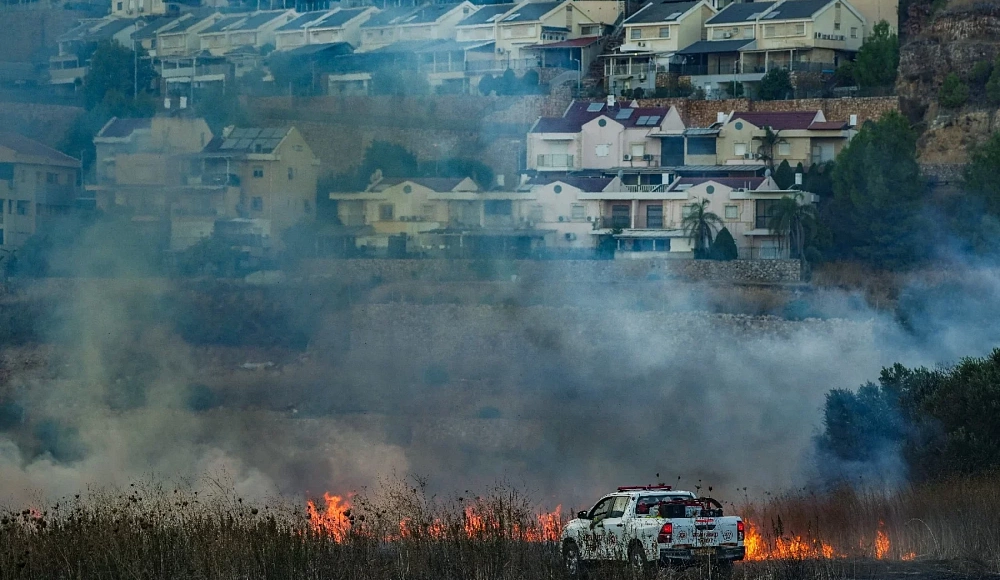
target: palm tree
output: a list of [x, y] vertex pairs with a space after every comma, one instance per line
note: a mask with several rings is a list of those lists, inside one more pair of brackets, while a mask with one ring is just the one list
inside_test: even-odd
[[773, 175], [774, 171], [774, 150], [780, 140], [779, 131], [773, 131], [770, 126], [764, 126], [765, 134], [759, 137], [754, 137], [754, 139], [759, 140], [761, 144], [757, 151], [758, 156], [764, 160]]
[[706, 210], [709, 200], [704, 198], [700, 202], [690, 206], [691, 210], [682, 220], [682, 227], [686, 237], [694, 243], [694, 257], [698, 259], [707, 257], [716, 230], [723, 224], [723, 220], [716, 214]]
[[790, 249], [794, 248], [795, 254], [791, 257], [802, 258], [807, 237], [811, 237], [815, 230], [816, 218], [816, 209], [811, 203], [803, 203], [803, 193], [796, 193], [793, 197], [785, 196], [778, 200], [768, 221], [767, 226], [771, 233], [782, 236], [782, 239], [787, 239]]

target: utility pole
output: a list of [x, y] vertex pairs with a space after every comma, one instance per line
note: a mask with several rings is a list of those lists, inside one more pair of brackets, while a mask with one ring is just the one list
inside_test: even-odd
[[134, 73], [133, 77], [134, 83], [134, 92], [133, 99], [136, 100], [138, 91], [138, 78], [137, 74], [138, 62], [138, 55], [137, 50], [136, 41], [135, 37], [138, 31], [138, 19], [134, 24], [134, 31], [132, 39], [132, 47], [134, 58]]

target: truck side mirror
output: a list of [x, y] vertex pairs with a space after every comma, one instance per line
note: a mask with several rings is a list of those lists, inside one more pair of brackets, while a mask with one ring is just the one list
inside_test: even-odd
[[577, 514], [577, 518], [580, 519], [589, 519], [588, 516], [588, 512], [586, 511], [579, 511]]

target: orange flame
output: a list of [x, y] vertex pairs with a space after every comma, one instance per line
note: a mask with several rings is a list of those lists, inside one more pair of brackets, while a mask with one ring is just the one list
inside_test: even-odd
[[312, 501], [307, 501], [307, 513], [313, 530], [329, 536], [339, 543], [345, 540], [351, 527], [350, 514], [351, 503], [342, 496], [324, 493], [325, 509], [321, 512]]
[[[490, 514], [488, 510], [482, 510], [475, 505], [469, 505], [464, 508], [463, 513], [462, 532], [467, 539], [482, 539], [492, 535], [501, 535], [517, 540], [529, 542], [557, 542], [562, 532], [562, 505], [557, 506], [552, 512], [545, 512], [537, 515], [537, 522], [526, 526], [515, 523], [506, 526]], [[315, 532], [329, 536], [336, 542], [344, 542], [352, 528], [353, 522], [350, 514], [351, 506], [350, 501], [343, 496], [324, 493], [325, 508], [317, 507], [313, 501], [307, 501], [307, 513], [311, 527]], [[428, 537], [434, 539], [444, 539], [449, 529], [440, 519], [435, 519], [429, 524], [416, 524], [408, 518], [403, 518], [399, 523], [399, 535], [385, 538], [390, 541], [406, 538]], [[356, 534], [364, 531], [355, 530]]]
[[[764, 538], [756, 526], [751, 522], [747, 522], [744, 544], [746, 549], [745, 559], [749, 561], [759, 561], [773, 559], [824, 559], [845, 558], [853, 556], [873, 556], [877, 559], [886, 559], [890, 557], [891, 543], [888, 535], [884, 529], [884, 523], [880, 521], [874, 537], [874, 542], [870, 544], [863, 538], [859, 543], [857, 551], [846, 552], [837, 550], [832, 545], [817, 538], [799, 536], [789, 537], [777, 537], [771, 542]], [[917, 556], [911, 552], [900, 556], [904, 560], [912, 560]]]

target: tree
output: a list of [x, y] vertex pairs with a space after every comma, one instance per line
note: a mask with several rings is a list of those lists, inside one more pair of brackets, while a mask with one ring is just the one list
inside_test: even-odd
[[780, 188], [784, 190], [791, 188], [794, 183], [794, 173], [790, 165], [787, 160], [783, 160], [778, 166], [773, 174], [773, 178]]
[[916, 135], [906, 119], [899, 112], [893, 111], [883, 115], [878, 122], [867, 121], [857, 135], [838, 156], [832, 176], [834, 198], [828, 207], [829, 225], [832, 231], [834, 247], [844, 257], [859, 259], [876, 266], [893, 268], [911, 265], [923, 258], [926, 252], [926, 228], [921, 213], [926, 195], [926, 188], [916, 160]]
[[991, 105], [1000, 105], [1000, 56], [994, 63], [990, 77], [985, 86], [987, 99]]
[[485, 74], [481, 79], [478, 85], [478, 89], [482, 95], [487, 96], [494, 92], [496, 85], [494, 77], [489, 74]]
[[856, 66], [854, 62], [850, 61], [844, 61], [834, 72], [834, 80], [837, 86], [846, 87], [854, 86], [857, 84], [855, 73]]
[[969, 95], [969, 87], [959, 77], [956, 73], [952, 72], [947, 75], [944, 80], [938, 94], [938, 100], [940, 104], [946, 108], [954, 109], [963, 106], [968, 99]]
[[733, 260], [738, 258], [738, 249], [734, 239], [727, 227], [722, 227], [711, 246], [710, 253], [710, 258], [714, 260], [725, 261]]
[[772, 130], [770, 126], [764, 126], [765, 135], [753, 138], [762, 142], [757, 151], [757, 155], [764, 160], [769, 170], [774, 173], [774, 153], [775, 147], [780, 140], [778, 133]]
[[804, 258], [804, 252], [807, 240], [815, 233], [816, 217], [816, 211], [812, 204], [803, 203], [803, 193], [797, 193], [793, 196], [783, 196], [777, 203], [772, 215], [769, 219], [767, 225], [769, 231], [780, 236], [787, 241], [791, 253], [791, 257], [800, 259]]
[[971, 71], [969, 77], [969, 81], [976, 86], [984, 87], [991, 77], [993, 70], [993, 63], [988, 60], [976, 62]]
[[859, 85], [863, 88], [882, 88], [894, 86], [899, 64], [899, 46], [898, 37], [892, 33], [888, 23], [882, 20], [875, 25], [870, 36], [865, 40], [858, 52], [855, 62], [854, 75]]
[[373, 141], [366, 150], [362, 162], [357, 171], [357, 179], [359, 186], [366, 186], [376, 170], [380, 170], [383, 177], [401, 178], [419, 176], [419, 166], [415, 155], [400, 144], [383, 141]]
[[708, 257], [708, 251], [712, 244], [715, 230], [723, 224], [723, 220], [716, 214], [706, 209], [710, 202], [707, 198], [690, 206], [690, 213], [683, 218], [682, 225], [685, 236], [693, 243], [694, 255], [695, 259], [703, 259]]
[[983, 209], [992, 216], [1000, 217], [1000, 163], [1000, 132], [992, 134], [988, 141], [973, 150], [969, 162], [966, 166], [964, 176], [964, 184], [966, 192], [975, 196], [982, 202]]
[[83, 86], [86, 108], [90, 110], [102, 103], [110, 107], [110, 114], [117, 116], [140, 116], [151, 114], [155, 108], [152, 98], [148, 96], [149, 88], [156, 75], [145, 52], [140, 48], [138, 54], [112, 40], [103, 40], [97, 44], [90, 61], [90, 65]]
[[782, 68], [775, 68], [765, 73], [760, 82], [758, 92], [758, 98], [762, 100], [782, 100], [788, 98], [788, 95], [793, 92], [789, 71]]

